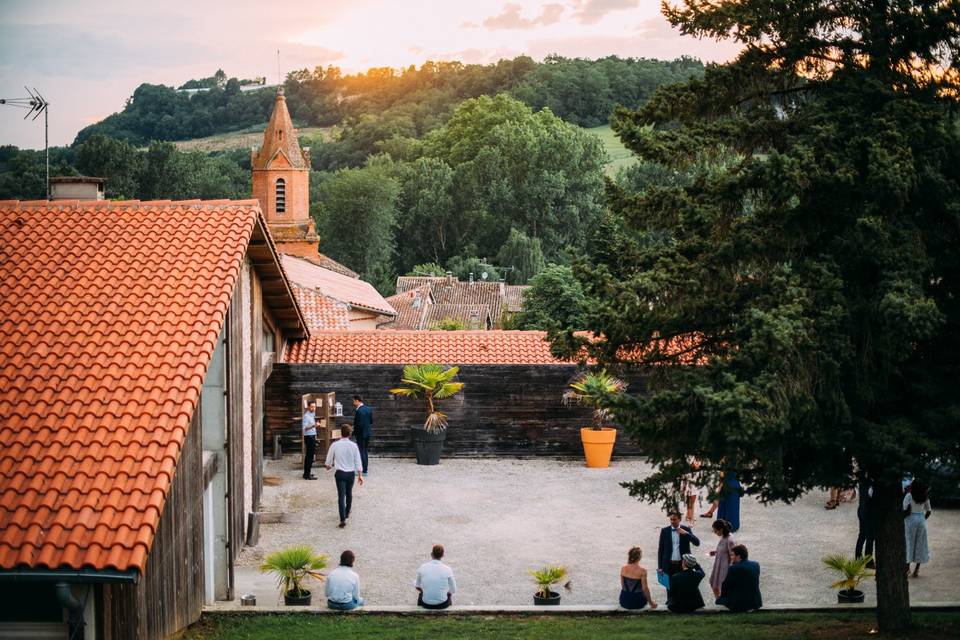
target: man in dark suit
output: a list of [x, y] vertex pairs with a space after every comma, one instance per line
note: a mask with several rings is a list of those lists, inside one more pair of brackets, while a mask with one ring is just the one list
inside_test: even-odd
[[762, 599], [759, 586], [760, 568], [758, 563], [748, 559], [748, 549], [743, 545], [735, 545], [730, 553], [731, 561], [727, 576], [722, 584], [720, 597], [716, 599], [716, 604], [725, 606], [732, 611], [737, 612], [751, 611], [762, 607]]
[[670, 577], [670, 587], [666, 604], [670, 611], [676, 613], [685, 613], [694, 611], [705, 606], [699, 587], [700, 583], [704, 577], [704, 572], [700, 567], [695, 557], [689, 553], [682, 557], [681, 570]]
[[363, 474], [366, 475], [368, 470], [368, 448], [370, 439], [372, 436], [372, 409], [363, 403], [360, 395], [353, 395], [353, 402], [355, 409], [353, 432], [360, 452], [363, 470]]
[[700, 541], [693, 533], [689, 526], [681, 525], [681, 517], [678, 511], [671, 511], [668, 515], [670, 525], [661, 529], [658, 547], [658, 573], [665, 575], [669, 578], [682, 570], [682, 557], [691, 552], [691, 544], [699, 547]]

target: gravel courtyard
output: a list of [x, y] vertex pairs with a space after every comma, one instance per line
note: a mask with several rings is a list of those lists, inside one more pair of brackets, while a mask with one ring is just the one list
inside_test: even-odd
[[[264, 487], [262, 510], [285, 513], [282, 524], [261, 524], [259, 545], [242, 550], [237, 571], [237, 595], [255, 593], [259, 604], [274, 604], [280, 600], [274, 580], [256, 570], [264, 554], [294, 543], [308, 543], [336, 564], [340, 551], [349, 547], [356, 553], [363, 594], [369, 604], [395, 605], [416, 603], [412, 583], [417, 567], [428, 558], [431, 545], [441, 542], [446, 548], [445, 561], [454, 568], [459, 588], [455, 605], [530, 605], [534, 588], [526, 570], [548, 563], [568, 566], [573, 590], [563, 594], [563, 604], [580, 605], [616, 604], [619, 569], [630, 546], [638, 544], [644, 549], [643, 563], [652, 574], [651, 592], [661, 604], [665, 593], [653, 577], [659, 528], [667, 524], [661, 509], [633, 500], [617, 483], [649, 474], [649, 467], [641, 460], [615, 461], [609, 469], [588, 469], [576, 460], [446, 459], [437, 467], [421, 467], [409, 459], [371, 458], [369, 480], [354, 489], [354, 508], [346, 529], [337, 529], [336, 491], [331, 471], [315, 470], [320, 480], [302, 481], [293, 455], [281, 461], [268, 461], [265, 475], [280, 478], [280, 485]], [[735, 537], [762, 566], [761, 585], [765, 604], [827, 605], [836, 602], [831, 574], [820, 566], [820, 556], [837, 551], [852, 554], [857, 534], [856, 505], [848, 503], [833, 511], [823, 510], [826, 494], [816, 491], [792, 505], [764, 506], [747, 498], [742, 501], [741, 530]], [[920, 578], [909, 580], [913, 602], [960, 601], [960, 591], [955, 578], [960, 568], [960, 510], [940, 510], [932, 496], [934, 512], [929, 522], [932, 563], [923, 566]], [[695, 552], [709, 576], [712, 560], [706, 553], [717, 545], [708, 520], [699, 518], [694, 530], [703, 542]], [[867, 603], [876, 603], [873, 583], [866, 580]], [[705, 581], [702, 588], [706, 600], [710, 590]]]

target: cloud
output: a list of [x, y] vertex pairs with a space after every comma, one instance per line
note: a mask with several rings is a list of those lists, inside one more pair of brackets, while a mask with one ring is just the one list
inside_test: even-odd
[[639, 4], [639, 0], [582, 0], [576, 3], [577, 9], [573, 15], [581, 24], [594, 24], [598, 22], [609, 13], [616, 11], [636, 8]]
[[491, 30], [502, 29], [512, 29], [529, 30], [539, 26], [546, 26], [557, 23], [560, 19], [564, 11], [563, 5], [555, 3], [543, 5], [540, 15], [532, 19], [521, 16], [522, 6], [517, 4], [507, 3], [500, 14], [488, 18], [483, 21], [483, 25]]

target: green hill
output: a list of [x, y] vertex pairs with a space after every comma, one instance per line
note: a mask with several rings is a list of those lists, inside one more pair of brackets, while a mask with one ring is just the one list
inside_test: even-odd
[[[266, 126], [266, 122], [240, 131], [174, 142], [180, 151], [199, 151], [203, 152], [226, 151], [241, 149], [245, 150], [255, 147], [259, 148], [263, 141], [263, 131]], [[297, 127], [298, 135], [302, 141], [306, 139], [321, 139], [325, 141], [332, 140], [335, 129], [334, 127]]]
[[602, 142], [608, 154], [609, 161], [605, 168], [605, 172], [609, 177], [613, 178], [620, 169], [634, 164], [637, 160], [636, 156], [624, 146], [608, 124], [603, 126], [589, 128], [586, 130], [597, 136]]

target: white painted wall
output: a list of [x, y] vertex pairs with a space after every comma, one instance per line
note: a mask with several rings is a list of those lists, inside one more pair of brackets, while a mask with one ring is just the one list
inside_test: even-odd
[[251, 264], [248, 257], [244, 262], [239, 281], [239, 288], [235, 294], [241, 296], [242, 319], [242, 393], [243, 449], [243, 502], [244, 524], [246, 528], [247, 516], [253, 510], [253, 499], [254, 465], [258, 462], [253, 460], [253, 419], [252, 406], [254, 373], [252, 369], [253, 364], [252, 355], [253, 344], [252, 335], [253, 326], [252, 307]]

